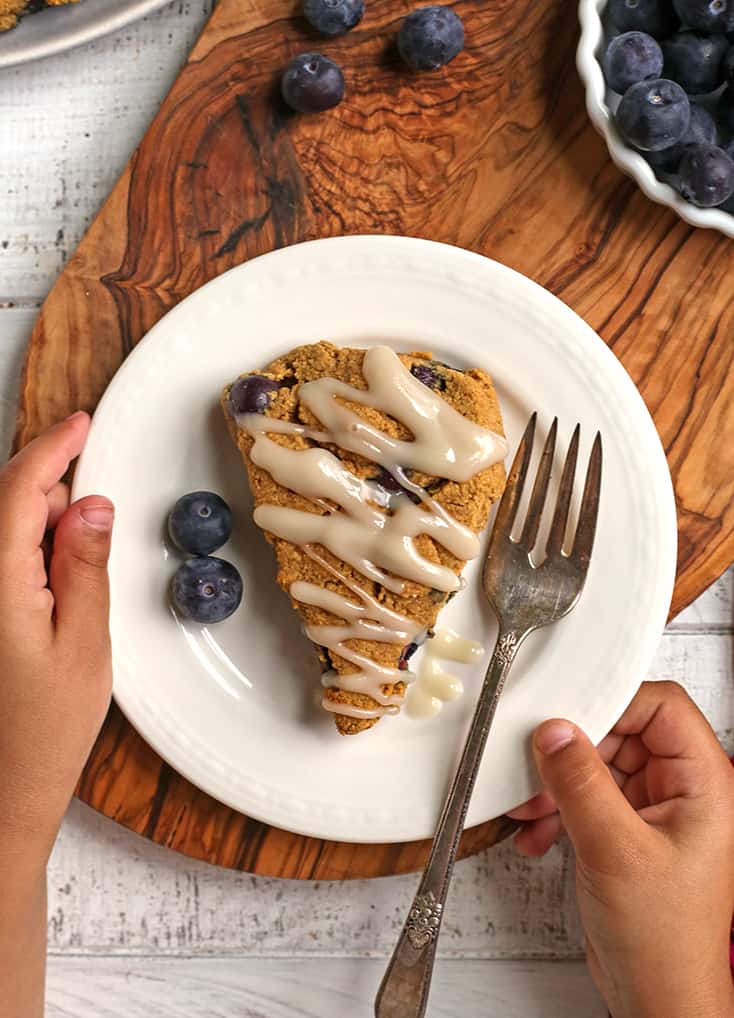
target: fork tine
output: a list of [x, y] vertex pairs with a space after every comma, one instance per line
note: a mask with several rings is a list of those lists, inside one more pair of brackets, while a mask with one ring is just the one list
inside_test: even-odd
[[557, 502], [547, 542], [547, 554], [552, 555], [562, 553], [574, 483], [578, 452], [581, 425], [577, 424], [574, 430], [564, 466], [558, 493]]
[[508, 476], [506, 486], [498, 510], [493, 532], [493, 538], [509, 538], [512, 530], [524, 486], [532, 451], [537, 417], [537, 413], [533, 411], [522, 439], [518, 447]]
[[554, 419], [546, 439], [529, 504], [525, 522], [519, 542], [528, 552], [532, 550], [536, 541], [547, 493], [553, 461], [557, 431], [558, 421], [557, 417]]
[[602, 443], [601, 434], [597, 432], [590, 457], [579, 516], [578, 524], [570, 559], [585, 572], [587, 568], [593, 547], [598, 514], [602, 468]]

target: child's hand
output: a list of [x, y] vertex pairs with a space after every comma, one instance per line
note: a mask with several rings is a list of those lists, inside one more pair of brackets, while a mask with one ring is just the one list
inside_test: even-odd
[[734, 1005], [729, 958], [730, 929], [734, 902], [734, 771], [707, 722], [681, 687], [667, 683], [646, 683], [598, 752], [580, 730], [566, 721], [551, 720], [540, 726], [533, 737], [536, 761], [547, 791], [511, 814], [530, 823], [515, 837], [518, 849], [528, 855], [543, 855], [565, 827], [575, 848], [578, 903], [585, 931], [589, 967], [615, 1018], [732, 1018]]
[[[24, 448], [0, 473], [0, 795], [0, 862], [6, 865], [16, 852], [44, 867], [76, 783], [108, 708], [111, 687], [107, 565], [113, 520], [112, 503], [100, 496], [91, 496], [69, 506], [69, 493], [60, 480], [83, 447], [89, 427], [89, 417], [81, 412], [58, 425]], [[53, 550], [47, 575], [43, 546], [45, 532], [55, 527]]]

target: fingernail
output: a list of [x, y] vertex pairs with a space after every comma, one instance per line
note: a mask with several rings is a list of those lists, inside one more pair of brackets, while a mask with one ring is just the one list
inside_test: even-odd
[[86, 412], [80, 410], [73, 413], [66, 418], [67, 421], [71, 421], [86, 416]]
[[574, 738], [574, 727], [566, 721], [553, 721], [545, 722], [535, 733], [535, 746], [543, 755], [551, 755], [567, 746]]
[[95, 529], [102, 531], [110, 531], [113, 525], [114, 515], [114, 511], [110, 506], [102, 505], [92, 506], [87, 506], [80, 510], [80, 514], [82, 518], [87, 524]]

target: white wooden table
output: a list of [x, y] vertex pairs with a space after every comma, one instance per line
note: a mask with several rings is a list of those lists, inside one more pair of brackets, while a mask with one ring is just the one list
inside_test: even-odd
[[[367, 1018], [378, 981], [413, 892], [415, 877], [346, 884], [311, 884], [254, 878], [199, 864], [152, 845], [75, 803], [69, 812], [50, 867], [48, 1016], [82, 1018], [287, 1018]], [[211, 0], [178, 0], [157, 15], [82, 50], [32, 66], [0, 72], [0, 436], [9, 439], [23, 349], [40, 303], [119, 173], [168, 88], [212, 5]], [[523, 861], [506, 845], [459, 865], [444, 924], [431, 1015], [473, 1018], [601, 1018], [606, 1014], [581, 964], [581, 933], [575, 910], [571, 861], [566, 847], [555, 848], [544, 861]], [[732, 600], [734, 576], [729, 573], [676, 622], [663, 637], [651, 675], [681, 680], [706, 712], [729, 750], [734, 749], [732, 670]]]

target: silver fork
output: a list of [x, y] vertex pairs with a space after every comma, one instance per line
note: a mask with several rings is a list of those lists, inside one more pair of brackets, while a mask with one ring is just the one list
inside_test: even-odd
[[536, 545], [546, 499], [556, 443], [557, 418], [553, 422], [545, 443], [520, 537], [515, 540], [511, 537], [529, 468], [537, 417], [534, 412], [518, 448], [496, 518], [483, 574], [483, 587], [500, 623], [498, 636], [460, 762], [435, 833], [431, 854], [408, 916], [376, 998], [375, 1018], [422, 1018], [426, 1009], [436, 948], [445, 902], [472, 791], [502, 689], [519, 647], [530, 632], [565, 617], [577, 603], [585, 581], [594, 541], [601, 485], [602, 446], [600, 433], [596, 435], [589, 461], [577, 527], [568, 552], [564, 551], [578, 454], [580, 427], [576, 426], [567, 453], [542, 565], [534, 566], [530, 556]]

